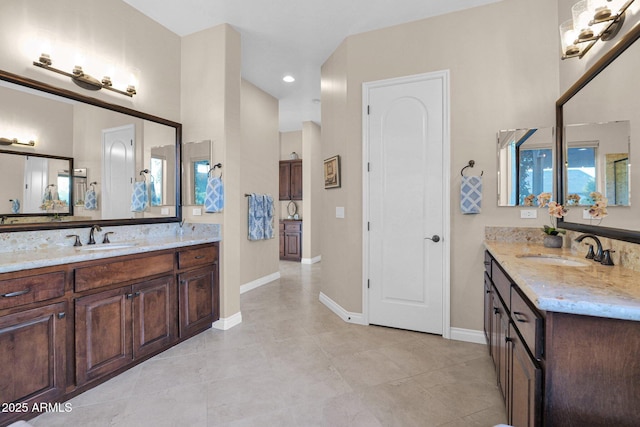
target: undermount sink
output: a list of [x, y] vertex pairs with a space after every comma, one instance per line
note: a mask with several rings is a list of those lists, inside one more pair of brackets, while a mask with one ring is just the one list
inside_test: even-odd
[[106, 243], [108, 244], [86, 246], [80, 247], [79, 246], [78, 250], [83, 251], [102, 251], [118, 249], [128, 248], [137, 246], [133, 243], [127, 244], [112, 244]]
[[589, 263], [568, 258], [556, 255], [540, 254], [523, 254], [515, 256], [518, 258], [525, 259], [531, 262], [541, 264], [562, 266], [569, 267], [584, 267], [590, 265]]

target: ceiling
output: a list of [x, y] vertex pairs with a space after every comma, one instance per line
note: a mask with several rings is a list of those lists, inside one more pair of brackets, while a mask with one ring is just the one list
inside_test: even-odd
[[[242, 36], [242, 77], [278, 99], [280, 107], [280, 132], [301, 130], [303, 121], [314, 121], [320, 124], [320, 67], [330, 55], [347, 36], [494, 2], [499, 0], [269, 0], [123, 0], [181, 37], [224, 23], [232, 25]], [[293, 75], [297, 80], [292, 83], [284, 83], [281, 78], [287, 74]]]

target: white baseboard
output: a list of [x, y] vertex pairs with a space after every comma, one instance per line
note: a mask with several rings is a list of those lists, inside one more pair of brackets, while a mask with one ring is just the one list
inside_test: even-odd
[[227, 330], [242, 323], [242, 317], [241, 312], [238, 312], [233, 315], [229, 317], [225, 318], [221, 318], [217, 321], [212, 324], [213, 328], [221, 330]]
[[267, 276], [265, 276], [253, 281], [240, 286], [240, 294], [244, 293], [257, 288], [278, 279], [281, 277], [280, 272], [276, 272]]
[[362, 313], [355, 313], [349, 312], [344, 309], [338, 304], [330, 298], [321, 292], [320, 291], [319, 300], [333, 312], [341, 318], [345, 322], [363, 325], [369, 325], [365, 321]]
[[486, 338], [483, 331], [465, 329], [461, 328], [456, 328], [452, 327], [450, 330], [450, 339], [455, 340], [486, 345], [487, 343]]
[[302, 258], [301, 263], [304, 264], [312, 264], [316, 263], [321, 262], [321, 255], [311, 258]]

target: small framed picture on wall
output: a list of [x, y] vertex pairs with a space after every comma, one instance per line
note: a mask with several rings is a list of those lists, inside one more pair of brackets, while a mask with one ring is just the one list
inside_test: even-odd
[[324, 160], [324, 175], [325, 189], [338, 188], [341, 186], [340, 168], [340, 157], [341, 156], [337, 155]]

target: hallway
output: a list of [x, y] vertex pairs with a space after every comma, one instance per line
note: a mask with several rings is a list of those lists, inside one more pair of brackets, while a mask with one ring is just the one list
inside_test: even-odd
[[154, 426], [332, 426], [411, 426], [485, 427], [506, 422], [504, 407], [497, 387], [492, 363], [485, 346], [443, 339], [438, 336], [372, 326], [367, 327], [345, 323], [318, 301], [322, 274], [322, 263], [310, 265], [281, 261], [281, 279], [241, 295], [243, 323], [227, 331], [209, 330], [143, 363], [115, 378], [69, 401], [72, 411], [65, 413], [47, 413], [29, 422], [35, 426]]

